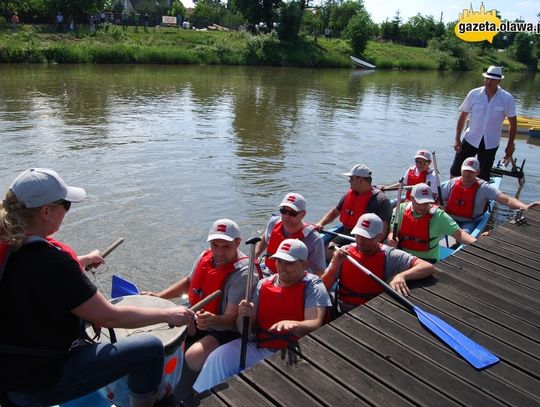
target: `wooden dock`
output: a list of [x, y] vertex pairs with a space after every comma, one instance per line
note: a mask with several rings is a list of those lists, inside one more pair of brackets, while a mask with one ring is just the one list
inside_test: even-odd
[[209, 391], [187, 401], [185, 405], [222, 406], [283, 405], [290, 406], [324, 405], [329, 406], [498, 406], [540, 406], [540, 210], [534, 209], [525, 214], [527, 223], [500, 225], [488, 236], [437, 265], [434, 277], [415, 285], [411, 297], [412, 302], [429, 312], [437, 315], [500, 357], [501, 362], [481, 371], [475, 369], [422, 327], [416, 318], [384, 294], [305, 337], [300, 342], [304, 359], [290, 367], [276, 354]]

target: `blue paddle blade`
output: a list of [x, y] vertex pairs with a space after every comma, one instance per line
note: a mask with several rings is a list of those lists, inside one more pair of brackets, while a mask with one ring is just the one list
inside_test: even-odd
[[421, 323], [449, 346], [475, 368], [480, 370], [497, 363], [501, 360], [498, 357], [454, 328], [438, 317], [414, 306], [413, 309]]
[[130, 295], [137, 295], [140, 293], [136, 285], [113, 274], [112, 279], [111, 294], [111, 298], [115, 298]]

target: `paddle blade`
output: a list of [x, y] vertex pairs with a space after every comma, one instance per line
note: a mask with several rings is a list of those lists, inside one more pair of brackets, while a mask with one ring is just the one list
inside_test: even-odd
[[414, 306], [413, 309], [421, 323], [434, 334], [461, 356], [469, 363], [477, 369], [483, 369], [497, 363], [501, 360], [489, 351], [438, 317]]
[[113, 274], [112, 279], [111, 294], [111, 298], [115, 298], [124, 296], [129, 295], [138, 295], [139, 291], [136, 285]]

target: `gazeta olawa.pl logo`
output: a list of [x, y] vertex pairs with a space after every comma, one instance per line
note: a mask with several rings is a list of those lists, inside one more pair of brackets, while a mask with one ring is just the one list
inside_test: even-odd
[[464, 41], [471, 42], [478, 42], [486, 40], [492, 43], [495, 36], [500, 32], [524, 32], [540, 34], [540, 21], [535, 23], [529, 22], [513, 22], [502, 20], [497, 15], [497, 10], [494, 9], [487, 11], [483, 3], [481, 5], [478, 12], [474, 10], [471, 2], [470, 9], [464, 9], [462, 13], [459, 13], [459, 19], [454, 28], [454, 31], [457, 37]]

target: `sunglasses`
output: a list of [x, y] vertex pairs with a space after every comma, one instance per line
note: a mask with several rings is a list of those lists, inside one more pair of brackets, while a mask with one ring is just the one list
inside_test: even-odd
[[285, 209], [286, 208], [280, 208], [279, 211], [282, 215], [288, 215], [292, 217], [296, 217], [297, 216], [299, 212], [294, 211]]
[[55, 202], [54, 202], [50, 205], [58, 205], [63, 206], [66, 212], [69, 211], [70, 208], [72, 203], [69, 201], [64, 200], [60, 200]]
[[429, 161], [423, 160], [415, 160], [415, 163], [424, 165], [425, 164], [429, 163]]

